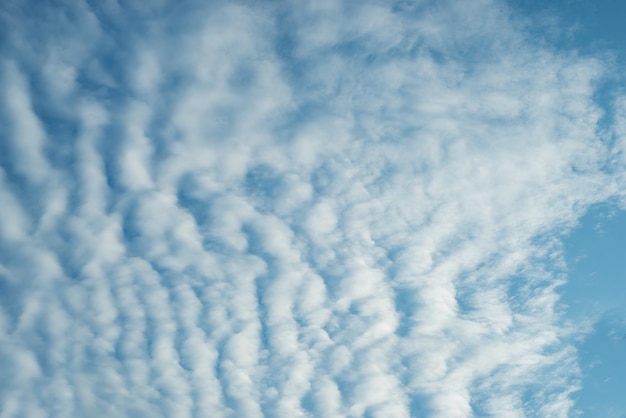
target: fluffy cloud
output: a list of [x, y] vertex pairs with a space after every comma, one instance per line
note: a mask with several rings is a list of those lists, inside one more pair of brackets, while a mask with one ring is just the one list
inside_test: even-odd
[[[3, 45], [0, 165], [0, 366], [0, 417], [77, 416], [277, 416], [378, 416], [382, 417], [567, 416], [573, 405], [569, 395], [579, 387], [576, 353], [571, 343], [579, 332], [560, 316], [558, 288], [563, 282], [558, 238], [593, 204], [614, 196], [623, 182], [620, 143], [605, 142], [598, 126], [604, 111], [592, 100], [604, 69], [602, 60], [552, 49], [533, 40], [505, 4], [496, 1], [424, 3], [330, 2], [251, 4], [244, 2], [120, 4], [116, 2], [45, 4], [30, 14], [28, 2], [6, 7], [0, 20], [11, 33]], [[617, 117], [614, 130], [621, 139], [624, 124]]]

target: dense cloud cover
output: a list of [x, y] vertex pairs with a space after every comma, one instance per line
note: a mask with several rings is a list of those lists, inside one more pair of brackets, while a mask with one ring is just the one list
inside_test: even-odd
[[0, 13], [0, 417], [373, 417], [568, 416], [576, 411], [569, 396], [580, 386], [575, 342], [586, 327], [568, 323], [561, 314], [557, 287], [565, 281], [559, 239], [592, 204], [617, 198], [624, 185], [622, 145], [626, 123], [619, 117], [625, 99], [609, 119], [593, 98], [608, 68], [602, 59], [556, 50], [527, 34], [525, 22], [499, 1], [203, 1], [15, 1], [1, 2]]

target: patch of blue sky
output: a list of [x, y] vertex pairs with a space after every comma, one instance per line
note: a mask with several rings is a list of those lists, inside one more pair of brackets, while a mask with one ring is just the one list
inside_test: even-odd
[[578, 347], [579, 356], [582, 375], [582, 389], [571, 396], [576, 403], [576, 408], [583, 417], [594, 417], [621, 418], [626, 417], [626, 401], [623, 395], [623, 391], [626, 386], [626, 367], [624, 363], [624, 354], [626, 350], [626, 316], [624, 310], [608, 310], [593, 324], [593, 330]]
[[623, 395], [623, 389], [626, 384], [626, 363], [623, 356], [626, 351], [626, 309], [624, 303], [626, 299], [626, 213], [614, 205], [604, 204], [593, 207], [581, 220], [581, 224], [564, 239], [564, 246], [568, 270], [568, 281], [560, 290], [562, 301], [566, 306], [566, 317], [575, 323], [591, 328], [586, 336], [577, 344], [582, 374], [582, 383], [581, 390], [573, 395], [577, 408], [584, 417], [602, 416], [620, 418], [626, 415], [626, 405]]
[[600, 205], [593, 208], [581, 219], [581, 223], [565, 238], [564, 245], [569, 268], [568, 277], [568, 285], [563, 288], [562, 293], [568, 304], [571, 315], [580, 315], [584, 317], [594, 317], [607, 311], [623, 308], [626, 297], [626, 214], [614, 205]]
[[622, 2], [614, 0], [600, 0], [592, 2], [577, 0], [557, 0], [549, 2], [544, 2], [533, 0], [509, 1], [509, 3], [514, 10], [522, 10], [533, 22], [530, 26], [531, 30], [552, 44], [561, 47], [572, 47], [583, 52], [595, 55], [604, 52], [609, 52], [620, 55], [624, 58], [622, 50], [626, 34], [621, 18], [626, 12], [626, 5]]

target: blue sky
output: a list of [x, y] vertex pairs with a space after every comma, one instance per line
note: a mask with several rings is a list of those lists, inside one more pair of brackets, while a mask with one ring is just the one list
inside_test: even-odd
[[625, 417], [626, 409], [621, 391], [626, 384], [625, 240], [626, 234], [626, 93], [621, 69], [626, 61], [620, 2], [463, 0], [427, 1], [144, 1], [14, 0], [0, 5], [0, 417], [565, 417]]
[[575, 321], [581, 323], [591, 320], [592, 329], [578, 345], [583, 377], [583, 387], [574, 397], [584, 416], [624, 416], [626, 409], [621, 390], [626, 383], [625, 377], [626, 367], [622, 359], [626, 344], [626, 312], [623, 301], [626, 296], [626, 288], [624, 277], [626, 262], [624, 255], [626, 228], [626, 217], [622, 211], [611, 205], [593, 208], [583, 218], [580, 225], [564, 240], [568, 265], [568, 283], [562, 288], [563, 302], [567, 304], [567, 315]]

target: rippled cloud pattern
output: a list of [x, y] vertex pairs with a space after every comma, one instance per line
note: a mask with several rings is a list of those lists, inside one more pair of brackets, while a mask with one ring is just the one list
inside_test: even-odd
[[622, 197], [624, 181], [622, 98], [616, 103], [610, 125], [602, 124], [608, 111], [593, 100], [595, 92], [609, 70], [603, 59], [555, 49], [528, 34], [525, 21], [500, 1], [170, 1], [17, 1], [0, 4], [0, 413], [0, 417], [473, 417], [568, 417], [575, 408], [570, 395], [581, 386], [575, 341], [582, 331], [563, 317], [557, 289], [565, 280], [559, 239], [592, 204]]

